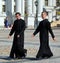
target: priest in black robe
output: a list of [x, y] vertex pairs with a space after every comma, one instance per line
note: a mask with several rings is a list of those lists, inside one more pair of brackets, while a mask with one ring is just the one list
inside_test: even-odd
[[52, 56], [53, 56], [53, 54], [50, 49], [49, 42], [49, 31], [54, 41], [55, 39], [55, 37], [51, 28], [51, 27], [50, 23], [46, 17], [47, 17], [47, 12], [45, 11], [46, 12], [42, 12], [42, 16], [43, 20], [39, 23], [39, 25], [35, 31], [34, 30], [33, 37], [39, 32], [40, 45], [39, 50], [36, 56], [36, 58], [46, 58], [44, 57], [48, 58]]
[[27, 51], [28, 50], [24, 49], [24, 31], [26, 27], [25, 24], [25, 22], [22, 18], [21, 20], [21, 15], [18, 11], [15, 15], [16, 16], [16, 20], [15, 20], [12, 28], [9, 34], [8, 38], [10, 38], [10, 35], [11, 37], [14, 32], [13, 46], [12, 44], [12, 46], [10, 54], [10, 58], [20, 58], [25, 57], [25, 55]]

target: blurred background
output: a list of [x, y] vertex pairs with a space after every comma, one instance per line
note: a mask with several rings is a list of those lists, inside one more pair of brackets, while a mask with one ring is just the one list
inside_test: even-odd
[[[60, 26], [60, 0], [0, 0], [0, 27], [4, 27], [4, 21], [7, 16], [9, 25], [10, 27], [13, 23], [15, 19], [14, 13], [15, 15], [16, 12], [20, 12], [22, 17], [25, 21], [27, 29], [28, 28], [36, 28], [39, 23], [42, 19], [41, 16], [41, 12], [43, 11], [47, 11], [48, 13], [48, 18], [51, 23], [52, 21], [52, 27], [56, 26]], [[57, 23], [57, 21], [58, 21], [58, 22]]]

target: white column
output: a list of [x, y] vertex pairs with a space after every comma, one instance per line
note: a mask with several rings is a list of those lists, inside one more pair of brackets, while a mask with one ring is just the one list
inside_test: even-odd
[[16, 12], [20, 12], [21, 13], [22, 12], [21, 8], [22, 6], [21, 5], [21, 1], [23, 0], [16, 0]]
[[12, 23], [13, 23], [13, 19], [14, 7], [14, 0], [6, 0], [6, 13], [8, 17], [9, 22]]
[[[56, 10], [54, 9], [53, 12], [53, 21], [57, 20], [56, 19]], [[54, 7], [56, 6], [56, 0], [53, 0], [54, 3], [53, 4]]]
[[43, 11], [43, 8], [45, 4], [45, 0], [38, 0], [38, 12], [41, 16], [41, 12]]
[[51, 23], [52, 19], [52, 12], [51, 10], [48, 14], [48, 19]]
[[9, 12], [13, 14], [14, 10], [14, 0], [7, 0], [6, 3], [6, 12]]
[[14, 0], [10, 0], [11, 4], [10, 2], [10, 10], [13, 15], [14, 11]]
[[53, 4], [51, 5], [56, 6], [56, 0], [53, 0]]
[[0, 14], [2, 11], [2, 0], [0, 0]]
[[[48, 14], [48, 18], [51, 23], [52, 20], [52, 16], [53, 18], [52, 14], [52, 10], [50, 10], [50, 12]], [[48, 0], [48, 6], [51, 7], [54, 5], [52, 4], [53, 2], [53, 0]]]
[[21, 13], [24, 17], [25, 7], [25, 0], [21, 0], [21, 7], [22, 5], [21, 10], [22, 10]]
[[32, 13], [32, 0], [27, 0], [27, 11], [28, 15], [31, 15]]
[[32, 11], [34, 15], [36, 13], [36, 9], [35, 2], [37, 0], [32, 0]]
[[48, 0], [48, 6], [52, 6], [53, 4], [51, 3], [54, 3], [53, 0]]

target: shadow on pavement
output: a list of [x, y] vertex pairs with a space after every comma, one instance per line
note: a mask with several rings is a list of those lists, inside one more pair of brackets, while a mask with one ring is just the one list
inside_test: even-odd
[[12, 59], [7, 56], [0, 56], [0, 59], [6, 60], [10, 60]]
[[[21, 60], [25, 59], [26, 60], [31, 60], [32, 61], [37, 60], [41, 60], [43, 59], [39, 59], [32, 57], [25, 57], [27, 58], [22, 58]], [[13, 58], [10, 58], [7, 56], [0, 56], [0, 59], [6, 60], [10, 60]], [[47, 58], [50, 59], [56, 59], [60, 58], [60, 56], [54, 56], [56, 57]], [[17, 59], [13, 59], [14, 60], [19, 60]]]
[[[25, 59], [26, 60], [33, 60], [31, 61], [36, 60], [41, 60], [33, 57], [25, 57], [27, 58], [22, 58], [21, 60]], [[6, 60], [10, 60], [13, 58], [11, 58], [7, 56], [0, 56], [0, 59]], [[13, 59], [14, 60], [19, 60], [17, 59]]]
[[60, 45], [51, 45], [52, 47], [56, 47], [60, 48]]

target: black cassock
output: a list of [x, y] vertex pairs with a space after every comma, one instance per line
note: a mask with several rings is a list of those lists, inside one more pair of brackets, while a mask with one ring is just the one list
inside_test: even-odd
[[49, 31], [53, 39], [55, 37], [53, 33], [51, 28], [50, 23], [48, 20], [49, 19], [45, 19], [43, 20], [39, 23], [39, 25], [33, 34], [34, 35], [36, 35], [39, 31], [40, 43], [40, 47], [36, 57], [38, 58], [41, 57], [49, 57], [53, 56], [53, 54], [50, 49], [49, 44]]
[[[10, 53], [10, 57], [13, 58], [15, 57], [13, 56], [17, 57], [21, 57], [26, 55], [24, 54], [26, 51], [24, 48], [24, 31], [26, 27], [25, 25], [25, 21], [21, 19], [16, 19], [18, 20], [15, 20], [12, 28], [9, 35], [11, 36], [14, 32], [14, 36], [12, 48]], [[17, 37], [18, 34], [20, 37]]]

